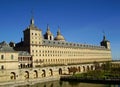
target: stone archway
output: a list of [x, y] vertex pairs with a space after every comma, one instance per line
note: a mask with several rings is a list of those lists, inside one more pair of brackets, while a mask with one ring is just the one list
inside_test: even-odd
[[38, 78], [38, 71], [36, 70], [34, 70], [34, 78]]
[[50, 69], [49, 68], [50, 76], [53, 76], [53, 71], [54, 70]]
[[87, 71], [85, 70], [85, 66], [83, 66], [83, 72]]
[[25, 79], [29, 79], [29, 72], [27, 71], [25, 71], [25, 77], [24, 75]]
[[87, 67], [87, 71], [91, 70], [90, 69], [88, 65]]
[[93, 70], [93, 66], [91, 66], [91, 70]]
[[52, 36], [50, 36], [50, 40], [52, 40]]
[[78, 72], [81, 72], [81, 67], [79, 65], [78, 70]]
[[44, 70], [42, 70], [42, 77], [46, 77], [46, 71]]
[[70, 74], [70, 68], [68, 66], [68, 74]]
[[62, 75], [62, 68], [59, 68], [59, 75]]
[[15, 80], [16, 78], [16, 73], [15, 72], [11, 72], [10, 74], [10, 78], [11, 80]]

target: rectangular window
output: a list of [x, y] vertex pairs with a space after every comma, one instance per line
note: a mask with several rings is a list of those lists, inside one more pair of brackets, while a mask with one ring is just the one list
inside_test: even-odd
[[2, 71], [4, 68], [3, 64], [1, 67]]
[[14, 57], [12, 54], [11, 57], [12, 61]]
[[1, 59], [3, 60], [4, 59], [4, 55], [1, 55]]

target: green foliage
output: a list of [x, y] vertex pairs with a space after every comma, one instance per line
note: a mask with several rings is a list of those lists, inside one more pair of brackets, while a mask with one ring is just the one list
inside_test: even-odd
[[105, 62], [102, 66], [102, 70], [109, 71], [111, 70], [111, 63], [109, 62]]
[[71, 67], [70, 69], [69, 67], [69, 73], [73, 73], [73, 75], [79, 70], [75, 67]]
[[109, 62], [104, 63], [100, 68], [99, 64], [97, 62], [93, 63], [95, 64], [95, 70], [93, 71], [89, 71], [85, 73], [80, 74], [76, 74], [75, 77], [81, 78], [94, 79], [112, 79], [112, 78], [116, 79], [120, 78], [120, 67], [111, 67], [111, 63]]

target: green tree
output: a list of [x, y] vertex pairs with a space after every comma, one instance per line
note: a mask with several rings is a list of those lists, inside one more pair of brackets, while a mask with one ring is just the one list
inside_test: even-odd
[[70, 69], [69, 67], [69, 73], [73, 73], [73, 75], [79, 70], [75, 67], [71, 67]]

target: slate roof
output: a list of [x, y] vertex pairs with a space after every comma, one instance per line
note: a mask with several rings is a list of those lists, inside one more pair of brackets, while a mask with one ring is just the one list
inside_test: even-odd
[[12, 47], [8, 46], [10, 45], [8, 44], [4, 41], [0, 43], [0, 52], [15, 52], [15, 51]]
[[52, 46], [57, 46], [64, 47], [77, 48], [84, 48], [97, 49], [105, 49], [105, 47], [104, 46], [90, 45], [86, 44], [74, 43], [62, 41], [57, 41], [53, 40], [52, 42], [52, 40], [48, 40], [44, 39], [43, 41], [43, 45]]
[[19, 52], [19, 56], [32, 56], [28, 53], [30, 52], [24, 51], [17, 51]]

